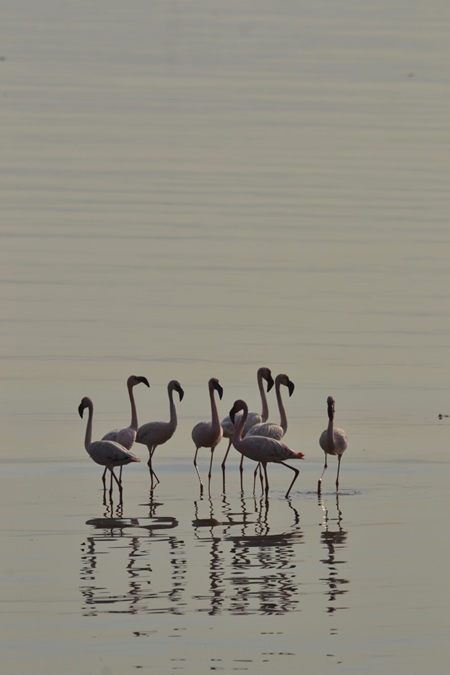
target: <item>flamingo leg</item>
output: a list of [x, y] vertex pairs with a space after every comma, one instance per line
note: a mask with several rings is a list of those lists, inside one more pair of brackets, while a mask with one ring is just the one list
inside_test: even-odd
[[232, 444], [232, 439], [230, 439], [229, 444], [224, 457], [222, 464], [221, 463], [223, 478], [223, 492], [225, 493], [226, 488], [225, 483], [225, 465], [228, 454]]
[[327, 469], [327, 454], [325, 451], [325, 462], [323, 470], [321, 475], [318, 481], [318, 484], [317, 491], [319, 495], [321, 491], [321, 485], [322, 479], [326, 469]]
[[211, 448], [210, 463], [208, 475], [208, 491], [210, 495], [210, 482], [212, 474], [212, 468], [213, 458], [214, 454], [215, 446]]
[[[160, 482], [156, 474], [153, 469], [152, 464], [152, 458], [157, 446], [152, 446], [154, 447], [149, 446], [151, 447], [148, 447], [149, 451], [149, 457], [148, 464], [151, 480], [151, 490], [155, 489], [156, 487]], [[155, 483], [154, 481], [155, 478]]]
[[240, 487], [242, 493], [243, 491], [243, 465], [244, 455], [241, 455], [241, 459], [239, 467], [240, 475]]
[[224, 458], [221, 465], [223, 473], [224, 471], [225, 473], [225, 467], [227, 458], [232, 444], [232, 439], [230, 439], [229, 442]]
[[269, 488], [268, 478], [267, 471], [267, 462], [261, 462], [263, 466], [264, 473], [265, 479], [265, 491], [266, 503], [268, 502]]
[[106, 490], [106, 474], [108, 469], [106, 466], [102, 476], [102, 480], [104, 489], [105, 492]]
[[264, 491], [263, 476], [262, 474], [261, 463], [259, 462], [256, 467], [254, 473], [253, 494], [255, 494], [256, 486], [256, 479], [259, 468], [259, 473], [261, 485], [261, 488], [262, 492]]
[[198, 446], [196, 449], [193, 463], [194, 463], [195, 468], [199, 479], [200, 487], [200, 496], [202, 496], [203, 492], [203, 485], [198, 468], [197, 463]]
[[121, 484], [117, 478], [113, 470], [114, 469], [110, 469], [111, 474], [110, 491], [110, 495], [112, 495], [113, 479], [113, 477], [118, 486], [120, 494], [122, 495], [122, 493], [123, 489]]
[[283, 462], [279, 462], [282, 464], [295, 472], [294, 478], [293, 479], [285, 496], [287, 499], [288, 497], [290, 492], [300, 472], [299, 469], [296, 468], [290, 465]]
[[120, 465], [119, 475], [119, 479], [118, 479], [121, 486], [122, 482], [122, 471], [123, 467], [121, 466]]
[[338, 465], [336, 481], [336, 490], [338, 490], [339, 484], [339, 476], [341, 459], [341, 455], [338, 455]]
[[241, 459], [239, 467], [240, 474], [242, 479], [243, 469], [243, 465], [244, 455], [241, 455]]

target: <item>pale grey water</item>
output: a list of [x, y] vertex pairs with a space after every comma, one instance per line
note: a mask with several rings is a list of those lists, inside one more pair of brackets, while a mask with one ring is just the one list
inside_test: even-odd
[[[450, 414], [449, 291], [449, 6], [445, 2], [339, 3], [95, 2], [42, 2], [2, 2], [0, 105], [2, 125], [1, 180], [2, 445], [1, 454], [2, 552], [2, 672], [14, 674], [235, 671], [333, 673], [447, 673], [448, 664], [448, 419], [437, 414]], [[271, 498], [268, 508], [252, 495], [252, 470], [246, 462], [244, 493], [240, 494], [236, 452], [231, 458], [224, 495], [219, 465], [227, 444], [217, 448], [210, 498], [200, 499], [189, 430], [208, 414], [207, 379], [216, 375], [224, 388], [221, 418], [239, 396], [257, 410], [256, 371], [261, 364], [289, 374], [297, 388], [286, 404], [290, 424], [285, 442], [307, 455], [290, 501], [282, 498], [291, 477], [283, 467], [269, 467]], [[143, 464], [125, 468], [123, 508], [103, 502], [99, 469], [83, 449], [84, 424], [76, 413], [81, 397], [89, 394], [95, 403], [94, 437], [130, 421], [125, 381], [131, 373], [148, 376], [152, 389], [135, 388], [140, 422], [167, 418], [166, 382], [177, 377], [185, 389], [176, 437], [154, 455], [161, 484], [150, 501], [145, 447], [134, 446]], [[326, 423], [326, 398], [336, 396], [337, 422], [349, 435], [337, 504], [333, 488], [336, 464], [331, 460], [320, 501], [314, 491], [324, 461], [317, 440]], [[208, 451], [200, 451], [200, 469], [206, 475]], [[269, 394], [271, 418], [276, 417], [274, 396]], [[219, 522], [212, 528], [199, 521], [212, 518]]]

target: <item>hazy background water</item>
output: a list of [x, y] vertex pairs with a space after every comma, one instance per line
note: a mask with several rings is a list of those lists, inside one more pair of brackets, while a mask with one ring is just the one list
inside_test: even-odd
[[[341, 3], [135, 2], [3, 2], [0, 63], [1, 185], [2, 447], [1, 451], [3, 672], [7, 673], [70, 673], [255, 671], [316, 672], [447, 672], [449, 627], [447, 565], [448, 421], [437, 414], [449, 414], [449, 195], [450, 9], [445, 2]], [[251, 494], [251, 467], [246, 466], [244, 495], [240, 494], [236, 455], [232, 455], [224, 495], [219, 465], [227, 444], [219, 445], [210, 498], [200, 499], [189, 430], [209, 413], [206, 380], [215, 375], [224, 387], [221, 418], [239, 396], [257, 410], [256, 371], [261, 364], [289, 374], [297, 389], [286, 405], [290, 422], [286, 442], [307, 455], [290, 503], [282, 498], [291, 477], [283, 467], [270, 467], [271, 495], [269, 509]], [[143, 464], [125, 469], [123, 506], [103, 502], [100, 473], [83, 450], [84, 425], [76, 410], [82, 395], [94, 398], [94, 437], [130, 421], [125, 381], [131, 373], [148, 376], [152, 389], [135, 388], [140, 422], [168, 418], [166, 382], [177, 377], [185, 390], [176, 437], [154, 456], [161, 484], [150, 500], [145, 447], [136, 447]], [[316, 439], [326, 424], [326, 396], [336, 396], [337, 421], [349, 434], [338, 503], [332, 491], [336, 465], [331, 461], [321, 501], [313, 492], [324, 460]], [[206, 474], [208, 451], [200, 451], [201, 472]]]

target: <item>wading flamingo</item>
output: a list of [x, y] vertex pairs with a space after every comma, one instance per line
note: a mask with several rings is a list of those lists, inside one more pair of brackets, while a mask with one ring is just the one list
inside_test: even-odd
[[118, 466], [121, 467], [132, 462], [140, 462], [140, 459], [125, 449], [123, 446], [116, 442], [108, 440], [92, 441], [93, 403], [89, 397], [84, 397], [79, 405], [78, 410], [80, 417], [83, 418], [84, 409], [88, 408], [88, 418], [85, 436], [85, 449], [93, 460], [98, 464], [105, 467], [105, 471], [102, 477], [103, 486], [106, 491], [105, 473], [108, 469], [111, 474], [110, 491], [108, 491], [112, 497], [113, 477], [119, 488], [120, 494], [122, 494], [122, 488], [121, 479], [118, 480], [114, 472], [114, 468]]
[[199, 447], [205, 447], [211, 449], [210, 463], [208, 477], [208, 485], [209, 487], [211, 477], [213, 456], [214, 451], [221, 439], [223, 433], [219, 418], [213, 391], [217, 391], [220, 399], [222, 399], [223, 389], [217, 378], [211, 378], [208, 383], [209, 394], [210, 398], [212, 419], [211, 422], [201, 422], [195, 425], [192, 431], [191, 436], [196, 448], [193, 462], [200, 482], [200, 495], [203, 495], [203, 485], [197, 465], [197, 455]]
[[[262, 410], [261, 414], [254, 412], [249, 412], [247, 422], [244, 431], [244, 436], [253, 425], [267, 421], [269, 414], [266, 392], [264, 390], [263, 380], [267, 381], [267, 392], [270, 391], [274, 384], [270, 369], [266, 367], [260, 367], [257, 372], [257, 382], [262, 404]], [[231, 421], [230, 417], [226, 416], [221, 423], [224, 437], [229, 439], [229, 443], [221, 466], [224, 474], [226, 462], [232, 442], [235, 426]], [[240, 466], [241, 475], [243, 470], [243, 457], [242, 455]], [[242, 413], [236, 417], [236, 421], [238, 421]]]
[[241, 411], [244, 413], [237, 424], [233, 437], [233, 444], [236, 449], [246, 457], [254, 461], [262, 464], [265, 478], [265, 489], [266, 501], [268, 500], [269, 484], [268, 485], [267, 466], [267, 462], [280, 463], [294, 471], [295, 475], [289, 487], [285, 496], [287, 498], [299, 474], [299, 470], [285, 463], [283, 460], [290, 459], [304, 459], [303, 453], [293, 451], [283, 443], [273, 438], [265, 436], [247, 435], [244, 439], [242, 436], [248, 412], [248, 407], [244, 400], [236, 400], [230, 412], [230, 416], [231, 420], [235, 419], [237, 412]]
[[322, 478], [327, 468], [327, 455], [337, 455], [338, 460], [338, 464], [336, 480], [336, 490], [338, 490], [339, 482], [339, 478], [340, 464], [342, 456], [347, 447], [348, 441], [346, 432], [342, 429], [334, 427], [335, 400], [331, 395], [327, 399], [327, 405], [329, 422], [327, 429], [320, 435], [319, 443], [325, 454], [325, 461], [324, 468], [318, 482], [317, 491], [320, 495]]
[[[278, 374], [275, 379], [275, 388], [277, 401], [280, 417], [280, 424], [268, 422], [257, 424], [253, 426], [246, 433], [244, 429], [244, 436], [253, 435], [266, 436], [277, 440], [281, 440], [287, 431], [288, 425], [286, 413], [282, 399], [280, 386], [283, 385], [287, 387], [289, 392], [290, 397], [294, 391], [295, 385], [286, 374]], [[258, 470], [258, 465], [254, 472], [254, 489], [255, 491], [256, 477]], [[262, 482], [262, 475], [260, 470], [261, 484]], [[241, 467], [243, 460], [241, 458]]]
[[[135, 441], [138, 428], [138, 423], [136, 406], [133, 391], [134, 386], [140, 383], [144, 383], [148, 387], [150, 387], [147, 377], [131, 375], [127, 381], [127, 386], [131, 407], [131, 421], [130, 426], [113, 430], [105, 434], [102, 438], [102, 440], [108, 440], [117, 442], [127, 450], [130, 450]], [[120, 469], [119, 480], [121, 480], [122, 472], [122, 466]], [[105, 477], [107, 468], [105, 469], [103, 478]]]
[[169, 422], [157, 421], [147, 423], [139, 427], [136, 438], [136, 442], [147, 446], [149, 453], [148, 465], [151, 479], [151, 490], [153, 490], [160, 482], [152, 467], [152, 458], [157, 446], [163, 444], [171, 438], [175, 432], [177, 427], [177, 416], [175, 404], [173, 398], [173, 391], [178, 391], [180, 402], [183, 398], [184, 392], [180, 384], [177, 380], [171, 380], [167, 386], [170, 408], [170, 418]]
[[286, 374], [278, 374], [275, 379], [275, 390], [280, 416], [280, 424], [271, 423], [266, 421], [252, 426], [246, 433], [244, 429], [244, 436], [257, 435], [270, 437], [279, 440], [284, 436], [288, 428], [287, 417], [281, 394], [281, 385], [287, 386], [290, 397], [294, 391], [295, 385]]

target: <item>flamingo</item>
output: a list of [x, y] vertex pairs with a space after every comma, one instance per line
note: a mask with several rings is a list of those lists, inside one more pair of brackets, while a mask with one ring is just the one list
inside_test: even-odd
[[78, 410], [80, 417], [83, 418], [84, 409], [88, 408], [89, 414], [86, 428], [85, 439], [85, 449], [93, 460], [98, 464], [105, 467], [105, 471], [102, 476], [103, 487], [106, 491], [105, 473], [108, 468], [111, 473], [110, 491], [108, 491], [112, 497], [113, 477], [119, 488], [120, 493], [122, 494], [122, 484], [121, 479], [118, 480], [114, 472], [114, 467], [119, 466], [121, 467], [132, 462], [140, 462], [140, 459], [131, 453], [125, 448], [117, 442], [109, 440], [92, 441], [93, 401], [88, 397], [84, 397], [79, 405]]
[[191, 436], [196, 448], [193, 462], [200, 482], [200, 495], [203, 495], [203, 485], [197, 465], [197, 454], [200, 447], [211, 448], [211, 453], [208, 477], [208, 483], [210, 483], [212, 468], [213, 455], [215, 448], [221, 440], [223, 433], [219, 418], [213, 391], [217, 391], [220, 399], [222, 399], [223, 393], [223, 389], [217, 378], [211, 378], [208, 383], [209, 395], [210, 397], [212, 418], [211, 422], [201, 422], [195, 425], [192, 431]]
[[[160, 482], [152, 467], [152, 458], [157, 446], [163, 444], [172, 437], [177, 427], [177, 416], [175, 404], [173, 398], [173, 390], [178, 391], [180, 402], [183, 398], [184, 392], [180, 384], [177, 380], [171, 380], [167, 386], [170, 406], [170, 422], [149, 422], [139, 427], [136, 438], [136, 442], [147, 446], [149, 453], [148, 465], [151, 478], [151, 487], [152, 491]], [[152, 484], [154, 476], [156, 483]]]
[[[117, 442], [127, 450], [130, 450], [136, 440], [136, 436], [138, 429], [138, 423], [136, 406], [133, 391], [134, 386], [140, 383], [144, 383], [148, 387], [150, 387], [149, 383], [146, 377], [133, 375], [127, 379], [127, 386], [131, 407], [131, 421], [130, 426], [122, 428], [115, 429], [105, 434], [102, 438], [102, 440], [108, 440]], [[119, 480], [121, 480], [122, 472], [122, 466], [120, 469]], [[103, 479], [105, 478], [107, 468], [105, 468]]]
[[325, 454], [325, 461], [324, 468], [318, 482], [317, 491], [320, 495], [322, 478], [327, 468], [327, 455], [337, 455], [338, 461], [338, 466], [336, 480], [336, 490], [338, 490], [340, 465], [342, 456], [347, 447], [348, 441], [346, 432], [342, 429], [334, 427], [335, 400], [331, 395], [327, 399], [327, 405], [329, 422], [327, 429], [323, 431], [319, 439], [319, 443]]
[[[290, 397], [294, 391], [295, 385], [286, 374], [278, 374], [275, 379], [275, 388], [278, 407], [280, 415], [280, 424], [266, 422], [254, 425], [245, 434], [244, 430], [244, 436], [251, 435], [267, 436], [280, 441], [286, 433], [288, 426], [286, 413], [281, 395], [281, 385], [287, 386]], [[257, 470], [258, 472], [258, 465], [254, 472], [254, 489], [255, 489]], [[262, 482], [262, 475], [260, 470], [261, 484]]]
[[285, 496], [287, 498], [299, 474], [299, 470], [285, 463], [283, 460], [290, 459], [304, 459], [303, 453], [293, 451], [283, 443], [273, 438], [267, 436], [249, 435], [243, 438], [243, 432], [247, 418], [248, 412], [248, 407], [245, 401], [241, 400], [236, 400], [230, 412], [230, 417], [233, 422], [238, 411], [243, 411], [242, 416], [237, 424], [233, 437], [233, 445], [244, 456], [254, 461], [262, 464], [265, 477], [265, 489], [266, 501], [268, 500], [269, 484], [268, 485], [267, 466], [268, 462], [280, 463], [294, 471], [295, 475], [289, 487]]
[[[270, 391], [274, 384], [270, 369], [266, 367], [260, 367], [257, 372], [257, 382], [262, 404], [262, 410], [261, 414], [254, 412], [249, 412], [244, 434], [254, 425], [267, 421], [269, 413], [266, 394], [264, 390], [263, 380], [267, 381], [267, 392]], [[226, 461], [231, 447], [235, 426], [231, 421], [230, 417], [228, 416], [222, 420], [221, 424], [223, 431], [223, 436], [229, 439], [229, 443], [221, 466], [224, 474]], [[241, 475], [243, 470], [243, 457], [242, 455], [240, 466]]]
[[288, 426], [286, 413], [282, 399], [280, 386], [283, 385], [287, 387], [289, 392], [290, 397], [294, 391], [295, 385], [286, 374], [278, 374], [275, 379], [275, 387], [276, 395], [280, 416], [280, 424], [271, 423], [266, 421], [252, 426], [246, 433], [244, 430], [244, 436], [248, 436], [253, 435], [270, 437], [280, 441], [287, 431]]

